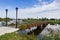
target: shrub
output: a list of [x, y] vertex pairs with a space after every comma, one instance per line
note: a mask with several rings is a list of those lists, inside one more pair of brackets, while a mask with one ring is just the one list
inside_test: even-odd
[[27, 25], [25, 24], [20, 24], [19, 29], [21, 29], [25, 30], [27, 27]]

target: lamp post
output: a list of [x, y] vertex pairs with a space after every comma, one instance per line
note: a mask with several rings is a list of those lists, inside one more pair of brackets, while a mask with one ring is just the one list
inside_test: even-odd
[[18, 14], [18, 8], [16, 6], [16, 29], [18, 24], [17, 23], [18, 18], [17, 20]]
[[7, 17], [8, 9], [4, 10], [6, 11], [6, 27], [7, 25]]

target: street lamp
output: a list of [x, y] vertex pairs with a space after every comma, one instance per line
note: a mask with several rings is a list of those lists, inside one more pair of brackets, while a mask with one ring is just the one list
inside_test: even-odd
[[7, 25], [7, 17], [8, 9], [5, 9], [6, 13], [6, 27]]
[[16, 29], [18, 24], [17, 23], [18, 18], [17, 20], [18, 14], [18, 7], [16, 7]]

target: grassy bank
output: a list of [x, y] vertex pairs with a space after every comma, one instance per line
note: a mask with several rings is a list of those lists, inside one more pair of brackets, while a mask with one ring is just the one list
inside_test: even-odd
[[57, 21], [53, 20], [49, 20], [49, 23], [53, 25], [56, 24], [60, 24], [60, 20], [55, 20]]
[[0, 36], [0, 40], [37, 40], [37, 38], [33, 35], [26, 35], [26, 34], [23, 36], [15, 32], [14, 33], [10, 33]]
[[[38, 38], [32, 34], [33, 35], [26, 35], [26, 34], [23, 36], [15, 32], [14, 33], [10, 33], [0, 36], [0, 40], [38, 40]], [[41, 39], [44, 40], [60, 40], [60, 33], [56, 32], [52, 32], [51, 34], [47, 35], [46, 35]], [[40, 37], [39, 40], [41, 40]]]

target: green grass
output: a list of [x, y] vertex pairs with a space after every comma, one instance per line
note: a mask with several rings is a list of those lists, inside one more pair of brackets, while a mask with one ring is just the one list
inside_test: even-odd
[[55, 20], [57, 21], [53, 20], [50, 20], [49, 23], [53, 25], [56, 24], [60, 24], [60, 20]]
[[[21, 35], [15, 32], [13, 33], [8, 33], [4, 35], [0, 36], [0, 40], [38, 40], [38, 39], [35, 35], [34, 37], [34, 33], [30, 35], [25, 34], [24, 36]], [[52, 32], [52, 34], [46, 35], [41, 39], [43, 40], [60, 40], [60, 33], [56, 32]], [[39, 38], [39, 40], [40, 40], [40, 39]]]
[[37, 40], [37, 38], [33, 35], [26, 35], [26, 34], [23, 36], [15, 32], [13, 33], [8, 33], [4, 35], [0, 36], [0, 40]]
[[22, 37], [20, 36], [16, 33], [10, 33], [0, 36], [0, 40], [21, 40]]

